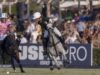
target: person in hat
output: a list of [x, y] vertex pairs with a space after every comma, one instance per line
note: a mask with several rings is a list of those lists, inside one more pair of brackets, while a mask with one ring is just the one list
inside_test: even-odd
[[32, 17], [34, 18], [32, 18], [33, 20], [27, 23], [30, 23], [28, 24], [26, 29], [25, 30], [26, 37], [29, 42], [31, 38], [31, 34], [35, 31], [36, 27], [36, 26], [38, 23], [39, 19], [41, 16], [42, 15], [38, 12], [35, 12]]
[[47, 48], [49, 41], [49, 32], [47, 26], [48, 21], [49, 19], [48, 18], [44, 18], [44, 17], [41, 13], [37, 12], [35, 14], [34, 12], [34, 17], [33, 17], [35, 24], [39, 25], [36, 27], [39, 27], [40, 29], [39, 24], [41, 26], [41, 30], [40, 28], [41, 32], [41, 36], [43, 47], [44, 50], [43, 55], [47, 55]]
[[39, 12], [35, 12], [33, 15], [33, 19], [34, 21], [30, 23], [34, 26], [34, 30], [31, 31], [30, 40], [31, 43], [38, 43], [38, 39], [41, 39], [37, 37], [40, 37], [42, 33], [42, 29], [40, 24], [38, 23], [41, 19], [41, 13]]

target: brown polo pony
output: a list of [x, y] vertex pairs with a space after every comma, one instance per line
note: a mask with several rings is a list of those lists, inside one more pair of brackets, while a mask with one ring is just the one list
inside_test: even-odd
[[22, 66], [20, 62], [19, 56], [19, 52], [21, 52], [19, 49], [19, 44], [15, 38], [15, 35], [12, 33], [10, 33], [10, 35], [9, 33], [7, 37], [6, 35], [6, 38], [2, 41], [1, 46], [2, 54], [1, 52], [2, 56], [1, 54], [2, 58], [3, 64], [5, 64], [5, 59], [6, 61], [4, 54], [5, 54], [9, 55], [11, 59], [11, 63], [12, 67], [14, 70], [15, 72], [16, 69], [14, 63], [14, 59], [15, 59], [19, 66], [22, 73], [24, 73], [23, 67]]

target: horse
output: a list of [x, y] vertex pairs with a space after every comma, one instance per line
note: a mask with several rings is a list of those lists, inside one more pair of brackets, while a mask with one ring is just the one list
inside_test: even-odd
[[14, 34], [8, 34], [4, 39], [1, 44], [1, 48], [2, 52], [1, 55], [3, 63], [4, 65], [5, 63], [5, 58], [4, 54], [8, 54], [6, 55], [10, 56], [11, 60], [10, 59], [12, 67], [16, 73], [15, 63], [14, 65], [14, 59], [15, 59], [19, 66], [22, 73], [26, 72], [24, 71], [22, 66], [20, 62], [19, 56], [19, 52], [21, 52], [21, 50], [19, 50], [19, 42], [16, 38]]
[[47, 48], [47, 54], [50, 59], [50, 70], [53, 70], [54, 69], [53, 60], [55, 64], [58, 69], [60, 69], [62, 65], [60, 64], [57, 58], [60, 56], [63, 56], [63, 64], [64, 66], [66, 62], [67, 63], [69, 64], [69, 62], [66, 56], [66, 52], [64, 47], [62, 43], [57, 36], [53, 30], [49, 28], [48, 31], [49, 29], [49, 42]]

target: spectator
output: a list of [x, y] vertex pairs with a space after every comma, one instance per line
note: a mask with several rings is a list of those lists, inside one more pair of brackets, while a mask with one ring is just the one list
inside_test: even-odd
[[78, 13], [75, 13], [74, 15], [75, 23], [77, 23], [79, 21], [80, 17]]
[[34, 23], [27, 20], [25, 20], [24, 23], [24, 30], [25, 28], [24, 33], [25, 34], [28, 41], [30, 41], [31, 34], [34, 30], [35, 32], [35, 24]]
[[8, 25], [6, 23], [7, 14], [6, 13], [2, 13], [1, 15], [0, 26], [0, 40], [2, 40], [6, 37], [7, 33], [7, 29]]
[[37, 25], [36, 26], [35, 32], [34, 30], [31, 34], [30, 42], [32, 43], [36, 43], [37, 44], [39, 40], [40, 42], [40, 40], [42, 33], [41, 26], [39, 24]]
[[[33, 17], [34, 15], [33, 20], [34, 18], [34, 29], [31, 33], [31, 38], [30, 39], [31, 43], [38, 43], [37, 39], [41, 39], [40, 38], [41, 34], [42, 36], [42, 29], [40, 24], [37, 23], [42, 19], [40, 19], [41, 15], [39, 12], [35, 12], [37, 13], [34, 13]], [[38, 38], [38, 37], [39, 37], [39, 38]]]
[[80, 43], [81, 41], [81, 39], [76, 29], [77, 28], [73, 28], [72, 32], [71, 30], [70, 32], [65, 40], [65, 43], [69, 44], [72, 43]]
[[81, 38], [83, 38], [85, 27], [85, 26], [84, 22], [80, 22], [82, 21], [78, 22], [78, 24], [76, 26], [78, 32]]
[[21, 35], [20, 42], [20, 44], [23, 44], [28, 43], [28, 42], [25, 35]]

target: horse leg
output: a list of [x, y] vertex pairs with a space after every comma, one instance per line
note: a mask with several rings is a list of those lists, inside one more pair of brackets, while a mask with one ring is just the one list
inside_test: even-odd
[[4, 51], [2, 51], [1, 56], [2, 60], [2, 64], [5, 64], [5, 57], [4, 53], [5, 55]]
[[65, 50], [61, 50], [63, 51], [61, 52], [63, 57], [63, 63], [65, 67], [67, 62], [68, 65], [70, 63], [68, 59], [67, 58]]
[[53, 65], [52, 57], [48, 54], [50, 60], [50, 64], [49, 64], [51, 72], [54, 68]]
[[19, 59], [19, 56], [17, 55], [14, 57], [19, 66], [22, 73], [26, 72], [24, 71]]
[[53, 64], [53, 60], [55, 64], [58, 69], [60, 69], [60, 65], [57, 60], [55, 56], [53, 56], [49, 55], [49, 56], [51, 60], [52, 66]]
[[50, 69], [51, 71], [54, 70], [53, 63], [52, 59], [51, 61], [50, 59]]
[[58, 61], [56, 57], [54, 56], [52, 56], [53, 59], [58, 70], [62, 67], [61, 66]]
[[14, 58], [15, 57], [11, 56], [11, 63], [12, 67], [14, 70], [15, 71], [16, 71], [14, 62]]

